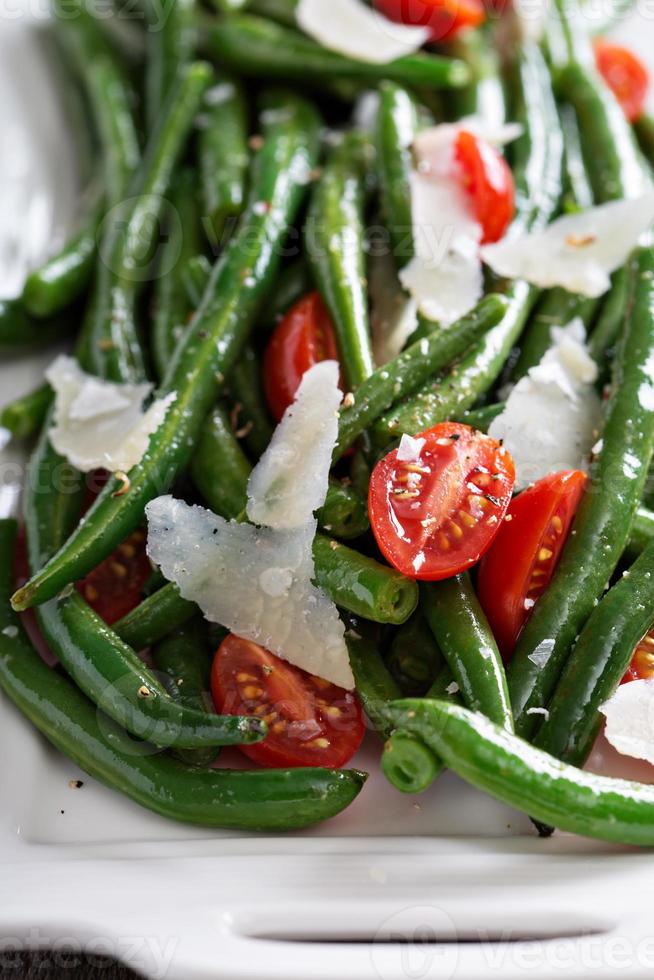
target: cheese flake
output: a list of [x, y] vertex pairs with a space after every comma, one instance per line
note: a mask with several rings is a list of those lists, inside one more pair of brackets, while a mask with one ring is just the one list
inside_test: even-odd
[[623, 265], [641, 237], [654, 222], [654, 192], [650, 192], [638, 198], [611, 202], [558, 218], [544, 230], [514, 238], [510, 237], [481, 248], [482, 259], [499, 275], [523, 279], [542, 288], [562, 287], [571, 292], [598, 298], [610, 288], [610, 275]]
[[600, 401], [592, 384], [597, 376], [597, 367], [590, 357], [584, 341], [585, 331], [580, 319], [563, 328], [553, 328], [553, 343], [539, 364], [533, 368], [511, 390], [504, 410], [489, 426], [489, 436], [503, 441], [513, 458], [516, 469], [516, 489], [523, 489], [531, 483], [551, 473], [571, 469], [586, 469], [600, 419]]
[[111, 472], [122, 471], [127, 472], [141, 460], [148, 447], [150, 437], [163, 423], [168, 409], [177, 396], [173, 393], [154, 401], [145, 412], [142, 406], [152, 392], [153, 386], [149, 384], [117, 384], [84, 373], [74, 358], [61, 355], [47, 368], [46, 377], [55, 392], [54, 424], [50, 431], [50, 440], [55, 450], [83, 473], [102, 468]]
[[654, 680], [634, 680], [619, 686], [614, 695], [599, 708], [606, 718], [605, 735], [610, 744], [621, 754], [646, 761], [654, 765]]
[[427, 27], [409, 26], [392, 21], [360, 0], [331, 0], [327, 8], [323, 0], [299, 0], [296, 12], [296, 21], [300, 29], [324, 47], [349, 58], [368, 63], [385, 64], [414, 52], [429, 40], [430, 32]]

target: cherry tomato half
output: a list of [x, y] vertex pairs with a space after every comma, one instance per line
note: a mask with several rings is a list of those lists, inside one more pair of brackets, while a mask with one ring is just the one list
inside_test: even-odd
[[503, 237], [515, 213], [515, 189], [513, 175], [505, 159], [492, 144], [462, 129], [457, 135], [454, 152], [463, 186], [472, 199], [474, 211], [483, 232], [482, 244], [494, 243]]
[[515, 477], [513, 461], [501, 444], [466, 425], [447, 422], [436, 426], [417, 437], [420, 448], [413, 459], [398, 459], [398, 450], [393, 451], [377, 464], [371, 478], [369, 494], [369, 511], [372, 528], [380, 549], [391, 565], [410, 578], [424, 580], [439, 580], [454, 576], [475, 564], [490, 545], [498, 531], [511, 498]]
[[637, 646], [634, 652], [631, 663], [624, 676], [621, 683], [627, 683], [636, 680], [648, 680], [654, 678], [654, 630], [647, 633]]
[[547, 588], [555, 569], [577, 508], [587, 483], [587, 475], [579, 471], [563, 471], [543, 478], [516, 497], [510, 504], [507, 516], [493, 544], [481, 561], [477, 582], [478, 595], [504, 659], [510, 659], [519, 634], [536, 602]]
[[649, 85], [649, 73], [639, 58], [628, 49], [599, 38], [595, 43], [595, 56], [598, 70], [616, 97], [629, 121], [634, 122], [642, 115]]
[[230, 634], [219, 647], [213, 662], [211, 683], [214, 702], [219, 713], [240, 715], [256, 715], [263, 718], [269, 726], [269, 733], [261, 743], [240, 747], [242, 752], [260, 765], [268, 767], [344, 766], [360, 746], [364, 733], [363, 714], [355, 695], [310, 674], [282, 660], [259, 645]]
[[451, 39], [464, 29], [477, 26], [485, 20], [484, 4], [479, 0], [374, 0], [375, 7], [389, 19], [412, 26], [421, 26], [430, 28], [431, 41], [438, 42]]
[[144, 587], [152, 571], [146, 552], [146, 537], [143, 531], [137, 530], [99, 565], [76, 585], [80, 593], [94, 610], [108, 625], [112, 625], [135, 608], [140, 603]]
[[318, 362], [329, 359], [339, 359], [332, 322], [328, 311], [318, 293], [312, 292], [301, 299], [289, 310], [274, 331], [264, 356], [264, 388], [271, 411], [276, 420], [280, 421], [287, 407], [292, 403], [304, 373]]

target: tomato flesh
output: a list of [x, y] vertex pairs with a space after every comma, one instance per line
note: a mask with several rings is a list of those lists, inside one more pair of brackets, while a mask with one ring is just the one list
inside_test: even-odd
[[507, 516], [495, 541], [481, 562], [477, 581], [478, 595], [504, 659], [508, 661], [513, 653], [517, 639], [535, 604], [547, 588], [557, 565], [579, 503], [587, 484], [587, 475], [579, 471], [563, 471], [545, 477], [517, 496], [510, 504]]
[[441, 42], [452, 38], [465, 29], [477, 26], [485, 20], [484, 4], [479, 0], [374, 0], [375, 7], [389, 19], [412, 26], [428, 27], [430, 31], [430, 41]]
[[139, 530], [135, 532], [99, 565], [77, 584], [79, 592], [93, 609], [108, 625], [112, 625], [129, 613], [140, 603], [144, 587], [152, 571], [146, 552], [146, 537], [143, 531]]
[[498, 531], [510, 501], [515, 477], [513, 461], [508, 453], [498, 442], [468, 426], [450, 422], [440, 424], [416, 437], [422, 443], [419, 451], [413, 459], [398, 459], [398, 450], [393, 451], [377, 464], [370, 479], [369, 510], [372, 529], [380, 549], [390, 564], [408, 577], [421, 580], [439, 580], [454, 576], [475, 564], [490, 545]]
[[329, 359], [338, 359], [338, 352], [331, 317], [318, 292], [312, 292], [298, 301], [283, 318], [273, 333], [264, 356], [264, 387], [267, 400], [275, 420], [280, 421], [287, 407], [292, 404], [304, 373], [316, 363]]
[[599, 38], [595, 43], [595, 56], [598, 70], [616, 97], [629, 121], [634, 122], [643, 114], [649, 83], [649, 73], [639, 58], [628, 49]]
[[467, 131], [463, 130], [457, 134], [454, 153], [460, 179], [466, 191], [471, 198], [476, 217], [482, 228], [482, 244], [492, 243], [502, 239], [515, 214], [515, 189], [513, 175], [505, 159], [491, 144]]
[[630, 665], [625, 674], [621, 682], [622, 684], [637, 680], [651, 680], [654, 676], [654, 630], [652, 630], [641, 640], [634, 651]]
[[257, 644], [230, 634], [216, 652], [212, 669], [212, 693], [216, 709], [221, 713], [237, 715], [255, 715], [264, 719], [270, 731], [261, 743], [239, 747], [250, 759], [266, 767], [300, 767], [319, 766], [338, 768], [347, 763], [360, 746], [364, 733], [363, 715], [356, 695], [287, 663]]

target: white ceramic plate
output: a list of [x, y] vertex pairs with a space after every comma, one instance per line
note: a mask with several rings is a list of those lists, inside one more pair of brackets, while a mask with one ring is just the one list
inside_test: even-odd
[[[5, 947], [70, 949], [112, 955], [152, 978], [232, 980], [387, 980], [553, 977], [646, 978], [654, 968], [654, 932], [650, 910], [654, 858], [649, 853], [594, 843], [563, 835], [539, 842], [526, 818], [472, 790], [449, 772], [420, 799], [402, 797], [378, 775], [379, 745], [372, 739], [355, 762], [373, 775], [350, 810], [314, 831], [275, 837], [209, 832], [171, 824], [93, 781], [50, 747], [6, 700], [0, 699], [0, 964], [12, 965]], [[77, 177], [65, 116], [40, 38], [40, 19], [5, 2], [0, 8], [0, 129], [4, 136], [0, 159], [0, 294], [7, 295], [73, 219]], [[39, 382], [51, 352], [40, 358], [0, 363], [0, 405]], [[15, 511], [23, 464], [20, 452], [0, 441], [0, 515]], [[651, 779], [651, 769], [619, 758], [600, 742], [593, 763], [606, 772]], [[653, 26], [641, 13], [618, 31], [652, 61]], [[69, 786], [77, 777], [85, 783], [80, 790]]]

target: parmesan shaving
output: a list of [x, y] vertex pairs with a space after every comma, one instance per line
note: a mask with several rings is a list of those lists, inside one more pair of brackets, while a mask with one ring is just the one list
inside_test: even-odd
[[482, 258], [498, 275], [524, 279], [542, 288], [560, 287], [590, 297], [599, 297], [609, 289], [611, 274], [623, 265], [641, 237], [654, 222], [654, 192], [649, 192], [639, 198], [609, 202], [587, 210], [558, 218], [545, 230], [484, 246], [481, 251]]
[[619, 686], [614, 695], [599, 708], [606, 717], [605, 735], [610, 744], [621, 754], [654, 764], [654, 680], [636, 680]]
[[146, 509], [148, 524], [148, 554], [169, 581], [175, 582], [182, 596], [197, 603], [208, 620], [221, 624], [241, 637], [258, 643], [297, 666], [349, 690], [355, 687], [344, 636], [344, 628], [335, 606], [311, 581], [313, 575], [312, 544], [317, 522], [309, 522], [302, 528], [285, 531], [229, 522], [199, 506], [192, 506], [165, 495], [149, 503]]
[[367, 6], [360, 0], [331, 0], [327, 8], [324, 0], [299, 0], [296, 12], [296, 21], [300, 29], [324, 47], [347, 57], [367, 63], [385, 64], [416, 51], [430, 39], [429, 28], [408, 26], [394, 22]]
[[551, 473], [571, 469], [586, 469], [600, 419], [600, 401], [592, 385], [597, 376], [597, 367], [590, 357], [584, 341], [585, 332], [581, 320], [576, 320], [564, 328], [553, 328], [553, 344], [538, 365], [530, 370], [509, 393], [505, 409], [489, 426], [489, 436], [503, 441], [513, 458], [516, 468], [516, 489], [523, 489], [531, 483]]
[[50, 439], [54, 449], [80, 471], [87, 472], [101, 468], [114, 472], [119, 471], [127, 472], [141, 460], [147, 449], [150, 437], [163, 423], [168, 409], [176, 397], [174, 393], [154, 401], [145, 412], [142, 407], [154, 388], [149, 384], [117, 384], [83, 373], [75, 359], [61, 355], [53, 362], [46, 372], [46, 378], [55, 392], [54, 424], [50, 431]]
[[248, 485], [248, 517], [253, 523], [279, 529], [286, 529], [304, 526], [313, 516], [313, 512], [323, 505], [326, 497], [332, 453], [338, 434], [338, 409], [343, 395], [338, 387], [339, 369], [337, 361], [330, 360], [316, 364], [304, 374], [294, 402], [286, 411], [272, 438], [270, 445], [252, 472]]

